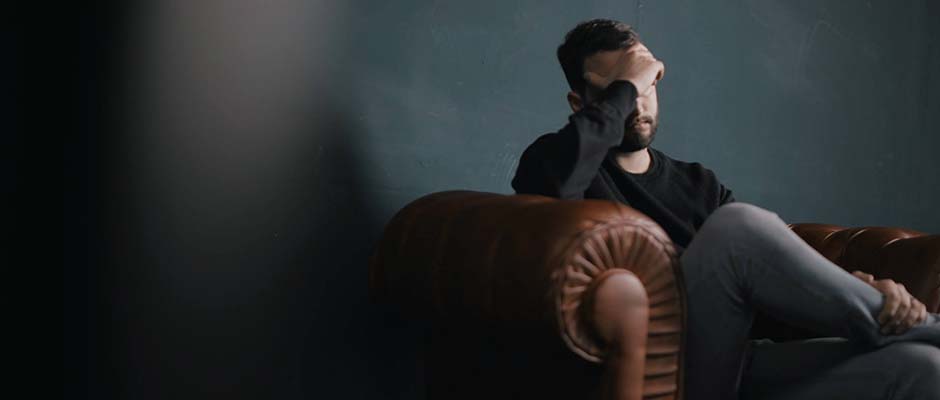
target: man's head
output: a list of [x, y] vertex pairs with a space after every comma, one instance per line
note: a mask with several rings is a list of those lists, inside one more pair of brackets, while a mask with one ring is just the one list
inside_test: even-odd
[[[584, 79], [585, 72], [592, 72], [600, 76], [608, 76], [625, 51], [635, 46], [643, 46], [634, 30], [629, 26], [620, 22], [603, 19], [596, 19], [580, 23], [566, 35], [564, 43], [558, 47], [557, 56], [571, 89], [567, 96], [568, 101], [573, 111], [577, 112], [587, 104], [596, 101], [602, 92], [603, 88], [594, 87]], [[636, 151], [649, 146], [655, 135], [658, 124], [658, 104], [655, 84], [647, 92], [638, 94], [635, 111], [626, 119], [624, 136], [621, 149], [625, 151]]]

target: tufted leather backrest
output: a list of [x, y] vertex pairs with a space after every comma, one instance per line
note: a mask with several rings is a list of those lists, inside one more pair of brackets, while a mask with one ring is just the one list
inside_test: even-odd
[[839, 226], [822, 224], [805, 223], [789, 225], [797, 234], [824, 256], [848, 271], [860, 270], [871, 274], [878, 278], [889, 278], [904, 284], [908, 291], [924, 303], [932, 313], [940, 311], [940, 235], [931, 235], [908, 229], [876, 227], [844, 228]]

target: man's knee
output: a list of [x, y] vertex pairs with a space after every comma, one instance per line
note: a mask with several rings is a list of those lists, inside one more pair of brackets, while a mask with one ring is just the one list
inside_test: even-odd
[[716, 219], [728, 222], [735, 221], [762, 220], [771, 219], [780, 219], [776, 213], [748, 203], [738, 202], [733, 202], [724, 205], [715, 210], [708, 219]]
[[685, 253], [683, 263], [687, 267], [698, 262], [706, 262], [710, 265], [730, 267], [733, 265], [725, 262], [730, 254], [745, 251], [756, 251], [761, 252], [774, 246], [773, 242], [779, 238], [781, 230], [789, 230], [783, 222], [773, 213], [753, 205], [744, 203], [730, 203], [719, 208], [711, 214], [696, 234], [695, 238]]
[[764, 233], [768, 229], [785, 225], [777, 214], [754, 205], [738, 202], [733, 202], [720, 207], [711, 214], [705, 222], [701, 229], [702, 232], [710, 232], [710, 234], [729, 235], [747, 237], [752, 237], [756, 234]]

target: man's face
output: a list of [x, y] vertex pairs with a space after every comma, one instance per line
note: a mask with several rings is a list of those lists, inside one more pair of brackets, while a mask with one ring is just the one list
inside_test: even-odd
[[[636, 151], [647, 147], [653, 142], [658, 125], [658, 102], [656, 85], [652, 85], [645, 93], [639, 93], [636, 102], [636, 108], [626, 119], [625, 124], [624, 137], [620, 147], [621, 151]], [[605, 51], [597, 53], [587, 58], [584, 63], [584, 72], [593, 72], [601, 76], [607, 77], [617, 73], [613, 70], [621, 54], [628, 49]], [[585, 104], [595, 101], [603, 89], [589, 86], [585, 88], [584, 99], [580, 99], [579, 95], [571, 93], [581, 101], [573, 101], [570, 94], [569, 98], [572, 108], [576, 112]], [[636, 46], [643, 46], [639, 42]]]

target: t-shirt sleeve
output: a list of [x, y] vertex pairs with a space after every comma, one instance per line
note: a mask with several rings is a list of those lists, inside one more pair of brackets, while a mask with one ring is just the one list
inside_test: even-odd
[[586, 106], [569, 118], [569, 123], [557, 132], [544, 135], [538, 139], [526, 149], [520, 159], [512, 185], [517, 194], [537, 194], [565, 199], [580, 199], [596, 175], [610, 148], [619, 144], [623, 137], [625, 119], [633, 111], [637, 94], [634, 86], [629, 81], [616, 81], [607, 87], [599, 100]]
[[728, 188], [723, 184], [719, 183], [719, 206], [727, 204], [735, 201], [735, 199], [732, 190]]

